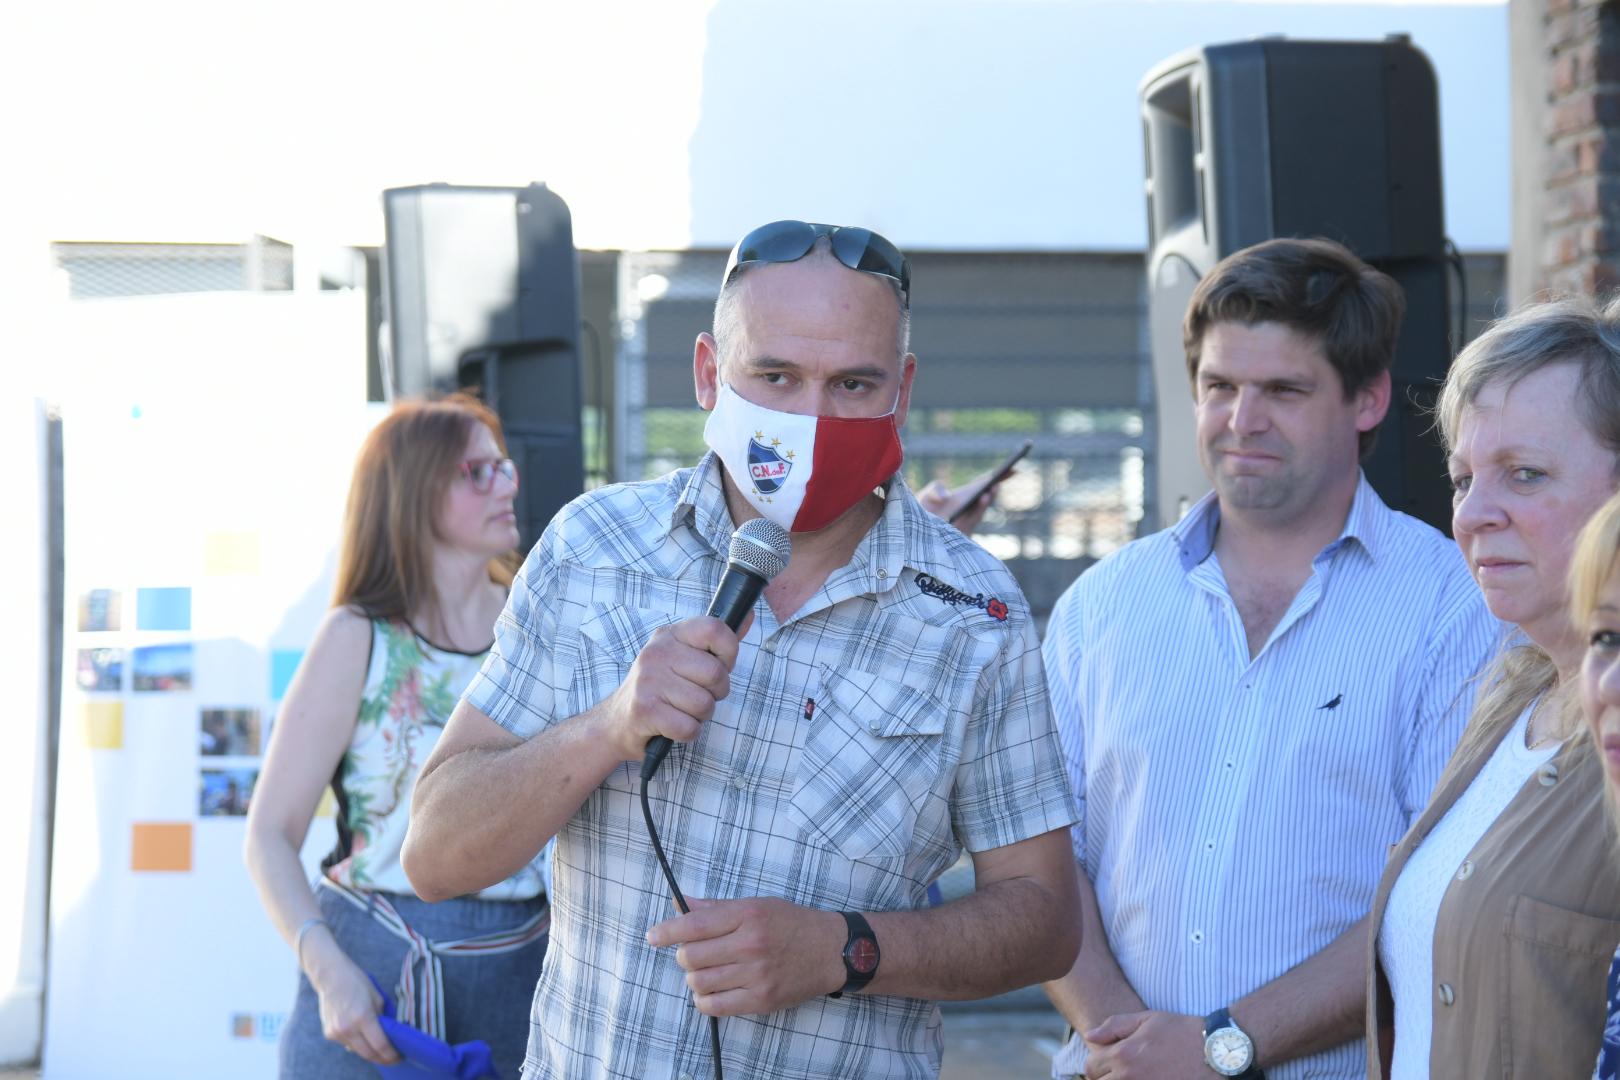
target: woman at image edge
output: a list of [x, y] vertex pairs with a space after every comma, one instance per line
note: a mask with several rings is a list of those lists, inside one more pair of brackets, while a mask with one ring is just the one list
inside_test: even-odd
[[1578, 530], [1616, 490], [1620, 428], [1620, 307], [1598, 309], [1587, 299], [1528, 305], [1496, 322], [1457, 356], [1436, 406], [1454, 487], [1453, 531], [1490, 609], [1512, 631], [1505, 648], [1484, 674], [1468, 726], [1427, 807], [1389, 857], [1370, 916], [1371, 970], [1367, 1019], [1370, 1079], [1557, 1077], [1588, 1076], [1598, 1048], [1602, 983], [1620, 931], [1620, 865], [1612, 856], [1602, 809], [1602, 773], [1579, 737], [1577, 678], [1585, 647], [1568, 603], [1568, 571]]
[[[492, 411], [466, 395], [440, 401], [400, 403], [367, 437], [357, 461], [346, 513], [334, 601], [298, 669], [273, 728], [268, 756], [248, 814], [247, 863], [266, 909], [300, 963], [298, 993], [280, 1040], [280, 1077], [376, 1078], [374, 1064], [400, 1060], [376, 1019], [382, 1003], [367, 974], [392, 995], [408, 967], [416, 992], [412, 1001], [395, 1001], [399, 1017], [453, 1044], [480, 1038], [490, 1044], [499, 1073], [517, 1076], [528, 1036], [528, 1005], [541, 967], [549, 918], [539, 864], [475, 895], [429, 905], [414, 896], [399, 862], [415, 779], [456, 703], [488, 651], [512, 575], [518, 533], [512, 506], [518, 482]], [[337, 796], [339, 841], [312, 890], [298, 856], [326, 785]], [[405, 927], [432, 947], [415, 947]]]
[[[1572, 606], [1577, 626], [1583, 630], [1586, 648], [1581, 677], [1581, 697], [1591, 747], [1606, 777], [1606, 791], [1611, 827], [1620, 829], [1620, 496], [1607, 502], [1580, 536], [1572, 571]], [[1620, 944], [1616, 948], [1606, 985], [1606, 1018], [1594, 1080], [1620, 1079]]]

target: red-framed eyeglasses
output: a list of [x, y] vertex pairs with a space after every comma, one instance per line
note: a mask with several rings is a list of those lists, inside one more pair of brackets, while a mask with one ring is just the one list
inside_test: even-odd
[[502, 476], [509, 480], [515, 488], [519, 482], [517, 469], [514, 461], [509, 458], [485, 458], [460, 462], [460, 471], [468, 480], [474, 491], [479, 494], [487, 494], [492, 491], [497, 476]]

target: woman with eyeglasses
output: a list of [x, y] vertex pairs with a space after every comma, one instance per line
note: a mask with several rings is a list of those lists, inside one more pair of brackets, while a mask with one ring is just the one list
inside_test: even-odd
[[[1580, 683], [1587, 744], [1603, 774], [1610, 825], [1620, 836], [1620, 495], [1607, 502], [1580, 534], [1571, 572], [1572, 613], [1585, 643]], [[1618, 942], [1606, 983], [1606, 1019], [1593, 1080], [1617, 1080], [1620, 1076], [1620, 942]], [[1620, 861], [1620, 846], [1613, 855]]]
[[[509, 1077], [519, 1073], [528, 1035], [528, 1003], [541, 968], [549, 919], [541, 861], [479, 893], [432, 905], [417, 899], [399, 863], [415, 780], [456, 702], [487, 654], [515, 567], [517, 475], [493, 411], [460, 393], [439, 401], [401, 403], [367, 436], [355, 467], [343, 529], [334, 600], [283, 701], [247, 820], [246, 861], [270, 918], [295, 954], [300, 971], [296, 1000], [280, 1039], [280, 1077], [376, 1078], [376, 1066], [401, 1060], [378, 1018], [387, 992], [400, 1020], [449, 1043], [487, 1042], [497, 1071]], [[312, 888], [299, 861], [310, 823], [328, 786], [335, 797], [339, 841]]]
[[1568, 576], [1578, 531], [1615, 493], [1620, 475], [1620, 303], [1602, 309], [1584, 298], [1528, 305], [1496, 322], [1456, 357], [1436, 406], [1454, 489], [1453, 532], [1492, 613], [1508, 626], [1503, 650], [1482, 676], [1468, 726], [1427, 805], [1388, 859], [1369, 919], [1372, 948], [1367, 1016], [1370, 1080], [1587, 1076], [1597, 1055], [1603, 983], [1620, 931], [1620, 861], [1614, 858], [1602, 811], [1603, 775], [1581, 739], [1577, 684], [1586, 645], [1569, 603]]

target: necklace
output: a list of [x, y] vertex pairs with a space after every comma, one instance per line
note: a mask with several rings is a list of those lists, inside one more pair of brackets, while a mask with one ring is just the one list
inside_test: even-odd
[[1531, 751], [1537, 750], [1554, 741], [1561, 741], [1562, 737], [1554, 733], [1545, 733], [1539, 738], [1535, 738], [1536, 722], [1543, 712], [1542, 706], [1546, 703], [1549, 697], [1544, 695], [1535, 704], [1527, 721], [1525, 736], [1526, 748]]

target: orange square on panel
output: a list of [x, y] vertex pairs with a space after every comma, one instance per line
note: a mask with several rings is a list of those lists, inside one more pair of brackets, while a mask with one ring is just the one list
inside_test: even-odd
[[188, 823], [137, 823], [133, 825], [131, 869], [135, 871], [168, 871], [189, 872], [192, 868], [192, 825]]
[[123, 729], [123, 703], [119, 701], [86, 701], [80, 706], [85, 740], [89, 747], [99, 749], [121, 749]]

